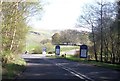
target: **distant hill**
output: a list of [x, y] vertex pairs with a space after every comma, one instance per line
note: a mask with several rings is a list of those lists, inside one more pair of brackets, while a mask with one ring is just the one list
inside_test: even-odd
[[[58, 33], [61, 31], [59, 30], [49, 30], [37, 29], [33, 29], [32, 27], [31, 31], [30, 29], [26, 37], [26, 43], [30, 45], [32, 44], [33, 45], [39, 45], [41, 41], [47, 39], [51, 39], [51, 37], [52, 37], [54, 33]], [[83, 31], [80, 31], [80, 32], [84, 32]], [[85, 32], [86, 32], [88, 31], [84, 31]]]
[[41, 41], [45, 39], [51, 39], [52, 35], [57, 32], [61, 32], [58, 30], [42, 30], [33, 29], [29, 30], [29, 31], [26, 37], [26, 43], [29, 45], [36, 45], [40, 44]]
[[[26, 40], [26, 50], [32, 48], [34, 48], [34, 46], [40, 46], [41, 45], [41, 41], [46, 40], [44, 39], [48, 39], [52, 40], [52, 35], [53, 37], [54, 33], [58, 33], [62, 30], [48, 30], [38, 29], [40, 30], [36, 29], [32, 29], [28, 31], [30, 32], [27, 33]], [[78, 32], [89, 33], [86, 31], [80, 31]]]

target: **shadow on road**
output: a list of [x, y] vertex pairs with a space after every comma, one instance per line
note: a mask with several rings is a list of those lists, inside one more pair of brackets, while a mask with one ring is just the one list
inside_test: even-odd
[[61, 81], [64, 80], [70, 80], [77, 81], [75, 80], [84, 81], [120, 81], [119, 79], [120, 75], [120, 72], [114, 70], [98, 67], [92, 65], [80, 63], [81, 62], [75, 62], [63, 59], [53, 58], [32, 58], [26, 57], [25, 59], [27, 63], [26, 70], [19, 76], [18, 76], [16, 80], [19, 81], [23, 80], [22, 81], [27, 79], [35, 81], [36, 80], [58, 80], [56, 81], [61, 80]]
[[77, 79], [75, 80], [79, 79], [81, 81], [85, 81], [79, 78], [74, 75], [73, 75], [67, 71], [62, 69], [63, 68], [61, 68], [57, 66], [56, 65], [44, 60], [45, 59], [39, 58], [35, 59], [37, 58], [25, 58], [25, 59], [27, 63], [26, 69], [21, 75], [17, 77], [17, 80], [22, 79], [37, 79], [35, 80], [40, 79], [62, 79], [60, 80], [65, 79]]

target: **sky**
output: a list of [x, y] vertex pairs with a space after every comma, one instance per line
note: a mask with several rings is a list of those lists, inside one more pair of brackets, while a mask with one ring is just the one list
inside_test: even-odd
[[[37, 19], [34, 17], [32, 17], [29, 24], [34, 28], [38, 29], [53, 30], [58, 30], [71, 29], [75, 29], [75, 26], [77, 22], [77, 20], [80, 15], [81, 13], [82, 15], [82, 8], [85, 4], [89, 3], [93, 3], [94, 0], [47, 0], [45, 1], [49, 3], [49, 4], [44, 6], [43, 9], [44, 7], [44, 14], [42, 16], [41, 20]], [[77, 29], [87, 30], [88, 29], [76, 28]], [[110, 0], [112, 1], [114, 0]]]

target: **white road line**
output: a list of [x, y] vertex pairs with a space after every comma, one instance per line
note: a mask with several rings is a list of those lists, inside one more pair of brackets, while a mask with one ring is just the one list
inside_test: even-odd
[[70, 68], [66, 67], [59, 63], [56, 63], [52, 61], [50, 61], [46, 59], [43, 60], [45, 60], [52, 63], [61, 68], [67, 71], [81, 79], [85, 80], [86, 81], [94, 81], [94, 80], [78, 72]]
[[[85, 78], [91, 81], [95, 81], [94, 80], [78, 72], [70, 68], [67, 68], [72, 71]], [[64, 67], [64, 66], [63, 65], [63, 67]]]
[[61, 68], [65, 70], [66, 70], [72, 74], [78, 77], [79, 77], [79, 78], [84, 80], [86, 78], [84, 78], [77, 74], [73, 72], [66, 68], [62, 67]]
[[93, 81], [94, 81], [94, 80], [78, 72], [70, 68], [67, 68], [72, 70], [70, 71], [72, 71], [78, 75], [82, 77], [84, 77], [84, 79], [88, 79], [86, 81], [88, 80]]
[[86, 76], [70, 68], [68, 68], [60, 64], [55, 64], [58, 66], [67, 71], [80, 78], [81, 79], [82, 79], [86, 81], [95, 81], [93, 79], [89, 78]]

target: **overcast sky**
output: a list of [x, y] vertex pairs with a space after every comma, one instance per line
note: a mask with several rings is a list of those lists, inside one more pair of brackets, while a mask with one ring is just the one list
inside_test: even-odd
[[[49, 4], [44, 6], [44, 8], [43, 6], [45, 12], [44, 13], [41, 19], [42, 20], [39, 20], [34, 17], [31, 19], [30, 24], [33, 27], [38, 29], [42, 29], [53, 30], [57, 29], [61, 30], [66, 29], [70, 29], [75, 28], [75, 25], [77, 21], [77, 19], [80, 15], [82, 12], [82, 8], [85, 4], [89, 3], [93, 3], [94, 0], [47, 0], [45, 1], [49, 2]], [[114, 0], [110, 0], [112, 1]]]

